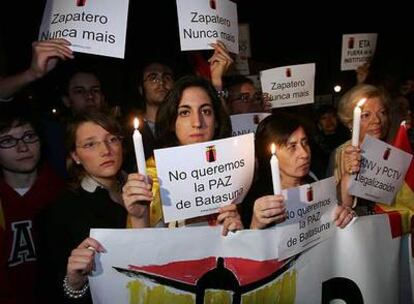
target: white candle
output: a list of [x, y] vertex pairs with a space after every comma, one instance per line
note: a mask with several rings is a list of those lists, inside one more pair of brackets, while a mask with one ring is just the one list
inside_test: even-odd
[[357, 147], [359, 144], [360, 128], [361, 112], [361, 108], [364, 103], [365, 103], [366, 99], [367, 98], [364, 98], [360, 100], [359, 101], [355, 107], [353, 113], [353, 118], [352, 137], [352, 146]]
[[271, 146], [271, 151], [272, 155], [270, 161], [272, 179], [274, 194], [277, 195], [281, 194], [280, 176], [279, 167], [279, 163], [277, 158], [275, 154], [276, 150], [276, 146], [273, 142]]
[[142, 135], [140, 133], [138, 129], [139, 125], [139, 121], [137, 117], [134, 120], [134, 124], [133, 141], [135, 154], [137, 163], [137, 167], [138, 173], [145, 175], [146, 175], [146, 164], [144, 151], [142, 139]]

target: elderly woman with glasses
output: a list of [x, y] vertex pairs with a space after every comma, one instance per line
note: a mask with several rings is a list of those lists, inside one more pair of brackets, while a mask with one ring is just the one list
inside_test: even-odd
[[[85, 297], [85, 301], [91, 303], [88, 292], [87, 275], [92, 271], [95, 252], [102, 252], [104, 248], [95, 240], [88, 237], [90, 228], [123, 228], [130, 226], [136, 228], [147, 227], [146, 209], [138, 205], [126, 206], [122, 200], [121, 191], [123, 176], [120, 170], [123, 158], [122, 133], [119, 124], [111, 117], [102, 113], [91, 113], [76, 118], [68, 124], [66, 138], [67, 149], [70, 153], [69, 168], [72, 178], [70, 186], [61, 196], [48, 215], [45, 248], [45, 267], [50, 269], [46, 277], [50, 280], [49, 286], [54, 286], [54, 303], [62, 303], [61, 294], [70, 299]], [[147, 194], [147, 189], [138, 187], [137, 192]]]

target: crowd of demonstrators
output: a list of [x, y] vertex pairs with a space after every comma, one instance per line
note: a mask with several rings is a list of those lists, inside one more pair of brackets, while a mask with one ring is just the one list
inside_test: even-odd
[[5, 304], [12, 303], [35, 303], [35, 285], [38, 267], [39, 233], [44, 209], [56, 199], [60, 191], [64, 187], [64, 182], [45, 161], [41, 152], [42, 148], [42, 133], [38, 123], [34, 117], [35, 113], [31, 112], [26, 101], [0, 105], [0, 302]]
[[[202, 78], [193, 76], [187, 76], [177, 80], [167, 97], [158, 110], [155, 127], [157, 142], [157, 147], [162, 148], [193, 144], [228, 137], [231, 133], [230, 120], [220, 99], [217, 95], [215, 89], [210, 82]], [[157, 177], [154, 157], [147, 160], [147, 171], [153, 180], [152, 189], [153, 198], [150, 207], [150, 226], [156, 226], [163, 223], [162, 218], [159, 183]], [[223, 233], [241, 229], [241, 223], [236, 206], [232, 204], [221, 209], [217, 219], [217, 223], [223, 223]], [[130, 174], [124, 188], [124, 200], [130, 202], [139, 201], [136, 187], [151, 187], [145, 181], [144, 176], [139, 174]], [[208, 224], [209, 217], [200, 217], [181, 222], [174, 222], [169, 224], [170, 227], [177, 226]]]
[[[36, 296], [44, 303], [61, 303], [73, 301], [80, 303], [92, 303], [86, 278], [92, 269], [95, 254], [104, 250], [96, 240], [88, 237], [90, 228], [122, 228], [165, 227], [161, 207], [160, 190], [153, 153], [154, 149], [194, 144], [231, 136], [230, 114], [270, 111], [270, 104], [255, 87], [251, 80], [242, 76], [222, 80], [233, 60], [221, 41], [213, 44], [214, 53], [207, 62], [209, 80], [196, 76], [186, 76], [176, 80], [172, 66], [156, 59], [142, 66], [136, 86], [144, 101], [144, 111], [139, 115], [149, 178], [137, 172], [130, 134], [125, 135], [117, 119], [112, 116], [99, 78], [95, 71], [81, 67], [66, 72], [62, 91], [62, 102], [68, 108], [64, 121], [66, 135], [61, 134], [60, 127], [43, 121], [42, 125], [45, 129], [44, 155], [64, 178], [69, 176], [65, 190], [63, 181], [41, 157], [40, 133], [34, 121], [16, 110], [23, 108], [14, 96], [24, 87], [40, 79], [56, 68], [58, 61], [75, 61], [69, 42], [61, 38], [33, 43], [31, 66], [24, 72], [0, 79], [0, 99], [10, 111], [1, 109], [0, 132], [0, 242], [7, 245], [0, 248], [0, 303], [33, 303]], [[358, 172], [361, 158], [360, 148], [350, 146], [349, 132], [342, 128], [332, 107], [320, 107], [317, 117], [316, 153], [311, 153], [308, 125], [297, 118], [304, 107], [295, 107], [276, 111], [261, 122], [257, 129], [255, 145], [256, 159], [256, 171], [254, 183], [242, 205], [242, 220], [237, 206], [233, 204], [220, 208], [218, 214], [169, 223], [168, 227], [197, 226], [217, 223], [223, 226], [223, 235], [244, 228], [263, 229], [276, 225], [285, 219], [286, 208], [281, 195], [273, 195], [271, 174], [269, 166], [270, 152], [268, 148], [271, 142], [276, 142], [276, 154], [279, 159], [282, 189], [295, 187], [318, 180], [311, 171], [312, 165], [318, 168], [317, 176], [324, 177], [325, 170], [336, 177], [340, 205], [336, 206], [333, 219], [338, 227], [344, 228], [353, 218], [355, 203], [359, 214], [369, 214], [372, 204], [348, 195], [346, 186], [352, 174]], [[359, 146], [366, 133], [384, 141], [389, 134], [390, 115], [398, 122], [404, 117], [396, 115], [406, 110], [391, 111], [388, 95], [380, 88], [372, 85], [359, 84], [340, 99], [338, 116], [348, 130], [352, 125], [352, 113], [356, 103], [363, 97], [368, 98], [362, 109]], [[358, 71], [359, 82], [367, 81], [368, 66]], [[30, 292], [22, 294], [16, 289], [23, 281]], [[37, 274], [41, 283], [36, 287], [33, 281]], [[36, 274], [37, 263], [41, 265], [41, 272]], [[331, 157], [330, 168], [326, 162], [330, 153]], [[228, 91], [228, 98], [224, 100], [224, 89]], [[129, 140], [126, 147], [122, 142], [125, 137]], [[123, 173], [122, 168], [132, 174]], [[286, 114], [296, 111], [296, 115]]]
[[[267, 117], [260, 123], [256, 132], [255, 145], [256, 159], [257, 161], [255, 182], [243, 204], [243, 221], [245, 226], [254, 229], [261, 229], [273, 226], [286, 220], [286, 208], [283, 195], [273, 195], [273, 189], [271, 171], [269, 164], [271, 153], [269, 149], [271, 143], [275, 143], [277, 156], [279, 161], [280, 177], [281, 189], [287, 189], [316, 181], [314, 176], [310, 174], [311, 160], [311, 151], [307, 135], [303, 123], [295, 116], [284, 113], [278, 113]], [[342, 204], [335, 207], [333, 219], [338, 227], [344, 228], [352, 219], [355, 215], [349, 205]], [[338, 198], [340, 203], [342, 198]]]
[[331, 157], [329, 169], [331, 170], [330, 175], [334, 175], [338, 184], [341, 184], [341, 191], [344, 195], [343, 197], [344, 203], [357, 206], [357, 211], [361, 214], [368, 214], [372, 212], [373, 203], [365, 202], [367, 201], [358, 198], [358, 204], [356, 205], [356, 199], [348, 195], [345, 187], [353, 174], [359, 172], [360, 168], [361, 153], [360, 146], [366, 134], [376, 138], [385, 141], [388, 135], [390, 118], [389, 106], [390, 100], [389, 96], [383, 89], [370, 85], [362, 84], [354, 87], [344, 94], [339, 103], [338, 112], [339, 117], [345, 126], [352, 130], [353, 120], [353, 112], [356, 105], [363, 98], [367, 98], [361, 109], [361, 113], [360, 132], [357, 147], [352, 146], [350, 139], [337, 148]]

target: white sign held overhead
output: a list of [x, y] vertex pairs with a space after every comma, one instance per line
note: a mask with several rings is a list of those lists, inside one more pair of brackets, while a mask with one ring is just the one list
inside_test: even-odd
[[107, 56], [120, 58], [124, 58], [126, 31], [128, 11], [128, 0], [119, 0], [115, 1], [107, 0], [80, 0], [76, 1], [58, 0], [48, 0], [44, 11], [38, 39], [43, 40], [59, 38], [63, 38], [70, 41], [72, 50], [77, 52]]
[[314, 101], [315, 64], [313, 63], [307, 64], [281, 67], [265, 70], [260, 72], [261, 83], [263, 92], [268, 94], [273, 108], [285, 107], [306, 104], [315, 102]]
[[212, 49], [209, 43], [215, 43], [218, 39], [225, 44], [229, 51], [236, 54], [239, 53], [238, 28], [237, 8], [236, 4], [228, 0], [177, 0], [177, 8], [181, 49], [182, 51], [195, 50], [203, 50]]
[[342, 38], [342, 45], [341, 68], [342, 71], [351, 70], [356, 70], [358, 67], [370, 62], [375, 52], [377, 39], [377, 33], [370, 33], [368, 34], [344, 34]]

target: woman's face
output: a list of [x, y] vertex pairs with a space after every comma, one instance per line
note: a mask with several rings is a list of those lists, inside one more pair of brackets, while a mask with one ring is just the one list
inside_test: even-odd
[[383, 139], [387, 135], [388, 127], [388, 120], [387, 111], [380, 99], [377, 97], [366, 99], [366, 101], [362, 107], [361, 115], [360, 130], [360, 143], [364, 138], [366, 134], [374, 137], [378, 139]]
[[215, 115], [211, 99], [205, 90], [199, 87], [189, 87], [184, 90], [178, 106], [177, 117], [175, 124], [175, 132], [180, 145], [184, 145], [208, 141], [213, 139], [215, 132]]
[[80, 124], [76, 132], [76, 149], [70, 154], [76, 163], [80, 163], [88, 174], [103, 184], [105, 184], [105, 180], [111, 179], [116, 176], [122, 164], [122, 143], [119, 137], [112, 134], [100, 126], [92, 122], [87, 122]]
[[311, 153], [307, 137], [304, 128], [300, 127], [294, 131], [288, 139], [286, 145], [276, 145], [276, 154], [279, 161], [279, 166], [282, 180], [300, 179], [306, 177], [310, 169]]

